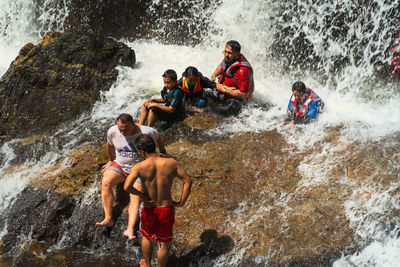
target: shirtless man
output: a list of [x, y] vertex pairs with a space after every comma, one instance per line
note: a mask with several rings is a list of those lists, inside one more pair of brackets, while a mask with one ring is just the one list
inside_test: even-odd
[[[142, 244], [142, 251], [144, 258], [140, 262], [140, 266], [151, 266], [152, 251], [153, 251], [152, 241], [158, 242], [158, 266], [166, 266], [168, 257], [168, 243], [172, 241], [172, 230], [174, 222], [174, 207], [182, 207], [188, 198], [191, 190], [191, 179], [179, 163], [173, 158], [160, 157], [155, 151], [155, 144], [150, 136], [143, 134], [136, 139], [135, 144], [140, 154], [145, 160], [133, 166], [124, 184], [124, 189], [132, 194], [138, 195], [143, 201], [144, 205], [141, 216], [141, 226], [140, 231], [143, 235]], [[177, 177], [184, 182], [181, 198], [178, 202], [172, 200], [171, 194], [172, 180]], [[133, 185], [140, 176], [142, 183], [142, 192], [138, 191]]]
[[[130, 170], [133, 165], [143, 160], [134, 146], [134, 142], [137, 137], [144, 133], [149, 134], [157, 142], [160, 152], [166, 154], [163, 138], [155, 129], [135, 123], [131, 115], [124, 113], [117, 117], [117, 125], [111, 127], [107, 133], [107, 138], [106, 149], [109, 161], [103, 168], [102, 189], [101, 194], [105, 215], [104, 220], [96, 223], [97, 226], [108, 227], [112, 227], [114, 224], [112, 217], [114, 198], [113, 188], [118, 184], [123, 183], [128, 175]], [[134, 236], [134, 227], [138, 219], [139, 201], [139, 196], [130, 194], [130, 203], [128, 209], [128, 223], [127, 230], [123, 233], [131, 240], [136, 241], [136, 236]], [[137, 190], [141, 190], [140, 178], [134, 185]]]

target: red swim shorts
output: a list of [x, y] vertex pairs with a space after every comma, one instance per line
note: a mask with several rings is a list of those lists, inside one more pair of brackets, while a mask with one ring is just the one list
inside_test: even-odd
[[168, 207], [163, 207], [149, 208], [143, 207], [141, 215], [141, 226], [140, 231], [144, 236], [150, 240], [164, 242], [172, 242], [172, 235], [173, 225], [175, 220], [174, 211], [174, 206], [170, 206]]
[[128, 175], [128, 173], [126, 173], [116, 161], [113, 161], [109, 167], [108, 166], [107, 170], [113, 170], [124, 176], [125, 179]]

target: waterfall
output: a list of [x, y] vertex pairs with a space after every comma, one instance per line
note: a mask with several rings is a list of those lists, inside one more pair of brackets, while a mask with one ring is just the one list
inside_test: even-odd
[[[118, 67], [119, 77], [108, 92], [104, 92], [89, 114], [84, 114], [75, 121], [62, 125], [58, 132], [44, 140], [41, 145], [29, 139], [8, 141], [0, 144], [0, 215], [8, 208], [30, 180], [46, 173], [79, 144], [104, 141], [105, 132], [119, 113], [126, 112], [138, 119], [140, 107], [145, 99], [158, 95], [163, 85], [161, 74], [167, 69], [174, 69], [180, 75], [188, 65], [195, 66], [208, 78], [222, 59], [225, 42], [234, 38], [241, 44], [243, 53], [254, 67], [255, 89], [254, 98], [261, 105], [248, 105], [239, 116], [222, 122], [218, 127], [209, 130], [208, 135], [233, 135], [245, 132], [277, 131], [302, 154], [314, 147], [321, 145], [304, 158], [298, 170], [303, 177], [296, 192], [282, 196], [276, 203], [243, 203], [231, 214], [229, 226], [245, 236], [248, 222], [259, 220], [273, 205], [285, 207], [302, 188], [321, 185], [337, 179], [337, 183], [351, 184], [347, 174], [337, 177], [333, 176], [332, 171], [345, 160], [347, 144], [356, 144], [360, 150], [375, 146], [394, 152], [388, 158], [387, 169], [366, 175], [364, 183], [352, 185], [359, 188], [351, 193], [344, 206], [346, 216], [360, 243], [360, 250], [337, 259], [333, 266], [396, 266], [400, 254], [398, 193], [400, 186], [399, 180], [383, 185], [379, 183], [380, 176], [391, 175], [399, 168], [398, 138], [400, 130], [400, 82], [390, 74], [390, 58], [387, 52], [395, 34], [400, 33], [399, 1], [369, 0], [329, 0], [321, 1], [301, 0], [284, 2], [268, 0], [202, 1], [180, 1], [175, 7], [155, 0], [149, 5], [148, 14], [154, 17], [153, 25], [149, 25], [152, 38], [132, 40], [120, 39], [136, 51], [137, 68]], [[72, 0], [1, 0], [0, 5], [0, 73], [5, 73], [21, 47], [27, 42], [38, 43], [46, 31], [64, 31]], [[293, 83], [300, 79], [325, 101], [325, 110], [314, 123], [298, 127], [302, 133], [284, 130], [282, 126]], [[249, 243], [245, 240], [237, 242], [240, 246], [229, 255], [219, 257], [207, 265], [235, 265], [246, 255]], [[323, 143], [327, 129], [340, 128], [339, 141], [344, 147]], [[181, 24], [197, 35], [186, 42], [174, 42], [174, 37], [189, 34], [177, 27]], [[156, 15], [163, 6], [172, 9], [170, 14]], [[190, 16], [181, 18], [174, 8], [182, 8]], [[265, 251], [259, 262], [267, 262], [272, 251]], [[20, 156], [21, 147], [29, 149], [32, 156]], [[242, 211], [253, 208], [252, 216], [244, 217]], [[260, 194], [266, 196], [272, 192], [260, 187]], [[58, 245], [63, 246], [68, 238], [64, 236]], [[5, 229], [0, 229], [0, 239], [6, 234]], [[92, 187], [89, 195], [98, 193]], [[295, 152], [288, 151], [288, 156], [293, 156]]]

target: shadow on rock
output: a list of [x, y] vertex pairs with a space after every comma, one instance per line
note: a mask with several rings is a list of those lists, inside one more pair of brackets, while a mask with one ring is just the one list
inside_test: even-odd
[[213, 229], [207, 229], [200, 235], [200, 239], [203, 244], [199, 246], [190, 251], [189, 253], [180, 257], [172, 256], [169, 258], [167, 266], [197, 266], [200, 259], [201, 259], [207, 262], [212, 259], [216, 258], [232, 250], [234, 246], [233, 240], [228, 236], [224, 236], [218, 237], [217, 231]]

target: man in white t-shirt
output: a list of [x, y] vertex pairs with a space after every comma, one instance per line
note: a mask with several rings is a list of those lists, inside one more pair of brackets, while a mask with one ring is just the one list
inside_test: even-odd
[[[160, 153], [166, 154], [164, 141], [161, 135], [154, 129], [134, 122], [131, 115], [124, 113], [117, 117], [117, 125], [113, 126], [107, 131], [107, 138], [106, 149], [109, 161], [103, 168], [102, 190], [101, 194], [105, 215], [104, 220], [96, 223], [97, 226], [112, 227], [114, 223], [112, 215], [114, 200], [114, 194], [113, 189], [116, 185], [124, 182], [130, 171], [133, 165], [143, 160], [138, 151], [134, 145], [136, 138], [142, 134], [146, 134], [152, 137], [158, 146]], [[136, 241], [137, 239], [134, 233], [134, 227], [137, 221], [140, 200], [137, 195], [130, 194], [130, 202], [128, 212], [129, 216], [127, 230], [123, 233], [131, 240]], [[141, 182], [137, 181], [134, 186], [137, 190], [141, 191]]]

